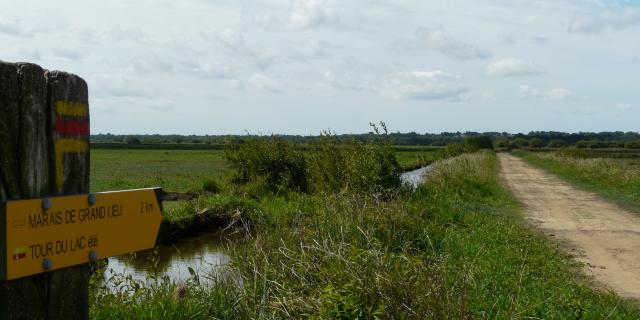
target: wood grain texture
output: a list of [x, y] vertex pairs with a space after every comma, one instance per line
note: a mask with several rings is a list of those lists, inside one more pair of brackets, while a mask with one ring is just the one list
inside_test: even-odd
[[[46, 117], [42, 123], [30, 118], [39, 114], [46, 114], [47, 110], [45, 103], [46, 93], [46, 87], [42, 87], [44, 83], [44, 72], [34, 67], [25, 67], [21, 73], [26, 77], [21, 80], [20, 65], [14, 64], [0, 63], [0, 111], [2, 115], [0, 122], [0, 156], [2, 160], [0, 164], [0, 171], [3, 177], [3, 185], [7, 187], [0, 200], [49, 195], [48, 170], [35, 167], [41, 167], [48, 168], [46, 153], [44, 159], [29, 158], [29, 153], [47, 149], [48, 139], [31, 140], [29, 136], [22, 136], [35, 129], [28, 127], [37, 123], [45, 128], [40, 133], [46, 134]], [[48, 302], [47, 297], [47, 291], [49, 274], [42, 274], [36, 276], [0, 283], [0, 319], [46, 319]], [[25, 140], [29, 140], [25, 145]]]
[[[55, 173], [51, 175], [54, 194], [65, 195], [89, 193], [90, 152], [88, 147], [89, 135], [79, 136], [69, 136], [58, 133], [55, 124], [58, 120], [63, 118], [89, 122], [88, 105], [88, 88], [86, 82], [81, 78], [75, 75], [59, 71], [46, 71], [45, 76], [48, 92], [49, 123], [50, 171]], [[90, 274], [89, 264], [54, 271], [49, 273], [49, 319], [87, 319], [89, 312], [88, 290]], [[61, 114], [59, 108], [61, 102], [71, 103], [72, 106], [79, 106], [86, 109], [86, 114]], [[61, 150], [61, 141], [77, 141], [86, 143], [86, 148], [70, 149]], [[62, 175], [57, 172], [62, 167]], [[59, 181], [61, 176], [64, 181]]]
[[[88, 90], [86, 82], [77, 76], [59, 71], [46, 71], [36, 65], [23, 63], [15, 64], [0, 62], [0, 200], [89, 193], [89, 168], [88, 132], [84, 135], [60, 134], [56, 131], [57, 111], [55, 102], [62, 101], [72, 102], [72, 106], [80, 105], [87, 110], [85, 115], [64, 115], [68, 119], [89, 122], [88, 111]], [[87, 319], [89, 314], [88, 305], [88, 285], [90, 274], [89, 265], [82, 265], [6, 282], [0, 283], [0, 319]], [[88, 144], [86, 149], [65, 148], [56, 158], [56, 147], [65, 146], [59, 141], [80, 141], [79, 145]], [[0, 259], [6, 259], [6, 253]]]
[[50, 194], [49, 171], [49, 152], [47, 134], [47, 88], [44, 75], [44, 69], [34, 64], [21, 63], [17, 65], [17, 71], [20, 83], [20, 124], [18, 158], [20, 165], [20, 177], [22, 198], [30, 198]]
[[19, 83], [16, 65], [0, 61], [0, 116], [2, 120], [0, 123], [0, 175], [4, 179], [5, 196], [10, 199], [16, 199], [21, 198], [18, 174], [18, 161], [17, 157], [19, 118]]

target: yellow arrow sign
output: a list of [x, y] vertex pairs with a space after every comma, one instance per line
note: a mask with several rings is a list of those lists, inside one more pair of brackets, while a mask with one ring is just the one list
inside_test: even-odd
[[9, 201], [4, 205], [6, 229], [6, 266], [6, 275], [0, 275], [6, 280], [10, 280], [75, 265], [87, 263], [95, 260], [147, 249], [154, 247], [161, 222], [161, 203], [158, 199], [159, 188], [109, 192], [86, 195], [65, 196], [40, 199]]

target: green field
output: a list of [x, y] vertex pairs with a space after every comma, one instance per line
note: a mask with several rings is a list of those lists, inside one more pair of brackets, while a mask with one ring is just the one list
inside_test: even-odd
[[113, 190], [159, 186], [168, 191], [181, 192], [200, 191], [204, 181], [211, 178], [221, 180], [229, 171], [223, 158], [223, 152], [218, 150], [154, 150], [98, 149], [91, 152], [91, 190], [95, 192]]
[[[220, 150], [140, 150], [118, 149], [94, 149], [91, 154], [91, 190], [95, 192], [135, 188], [154, 187], [159, 186], [167, 191], [178, 192], [194, 192], [201, 191], [203, 182], [209, 179], [221, 181], [231, 173]], [[412, 169], [435, 159], [438, 148], [428, 147], [406, 147], [397, 152], [398, 161], [403, 168]]]

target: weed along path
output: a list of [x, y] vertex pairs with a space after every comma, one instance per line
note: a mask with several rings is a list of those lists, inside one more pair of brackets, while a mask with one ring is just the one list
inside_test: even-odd
[[586, 263], [586, 272], [593, 276], [595, 282], [607, 289], [612, 289], [621, 296], [640, 299], [640, 217], [602, 199], [594, 193], [583, 191], [574, 187], [553, 175], [542, 170], [532, 167], [521, 159], [502, 152], [499, 156], [502, 168], [501, 176], [516, 197], [525, 206], [525, 217], [546, 233], [569, 243], [577, 252], [578, 259]]

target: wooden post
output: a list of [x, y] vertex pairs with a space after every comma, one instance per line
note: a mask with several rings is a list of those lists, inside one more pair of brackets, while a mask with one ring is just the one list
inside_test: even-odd
[[[42, 197], [52, 195], [63, 195], [89, 192], [88, 103], [87, 85], [82, 79], [74, 75], [60, 72], [46, 72], [37, 65], [0, 62], [0, 200]], [[87, 264], [0, 283], [0, 319], [88, 319], [88, 283], [90, 274]], [[5, 241], [5, 213], [0, 211], [0, 241]], [[0, 259], [7, 259], [6, 248], [3, 243]]]

